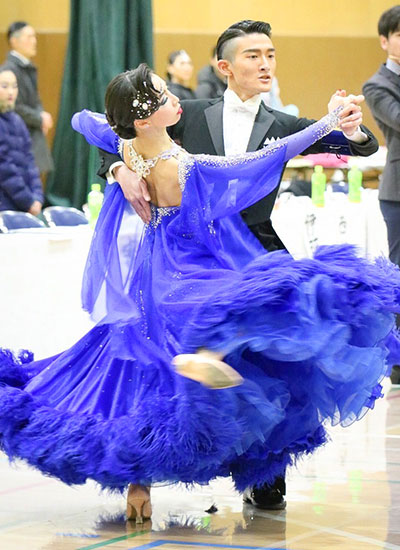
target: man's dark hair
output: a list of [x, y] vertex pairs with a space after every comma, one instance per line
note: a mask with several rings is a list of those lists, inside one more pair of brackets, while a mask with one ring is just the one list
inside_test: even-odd
[[224, 51], [226, 48], [227, 43], [233, 39], [249, 34], [264, 34], [269, 37], [271, 36], [271, 27], [269, 23], [261, 21], [243, 20], [232, 25], [221, 34], [217, 42], [216, 48], [218, 61], [220, 59], [224, 59]]
[[384, 36], [388, 38], [390, 34], [400, 30], [400, 5], [396, 5], [389, 9], [384, 12], [381, 16], [378, 23], [378, 34]]
[[23, 28], [29, 25], [27, 22], [21, 21], [16, 21], [11, 24], [8, 28], [7, 33], [7, 37], [8, 43], [12, 37]]
[[[134, 124], [134, 120], [147, 118], [160, 107], [160, 91], [156, 90], [152, 82], [153, 71], [143, 62], [135, 69], [118, 74], [107, 86], [105, 97], [106, 117], [109, 124], [115, 133], [123, 139], [133, 139], [136, 135]], [[140, 107], [135, 100], [142, 104], [143, 102], [147, 102], [147, 110], [146, 115], [139, 111]]]

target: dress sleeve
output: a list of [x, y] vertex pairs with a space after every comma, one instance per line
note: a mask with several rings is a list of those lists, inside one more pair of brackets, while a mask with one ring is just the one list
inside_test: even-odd
[[106, 119], [105, 115], [87, 110], [85, 110], [75, 113], [72, 118], [71, 123], [73, 129], [82, 134], [86, 139], [89, 144], [100, 148], [108, 152], [108, 153], [119, 154], [119, 147], [120, 139], [110, 127]]
[[269, 194], [279, 185], [285, 164], [290, 159], [299, 154], [313, 143], [319, 140], [333, 130], [338, 124], [338, 115], [341, 108], [337, 110], [301, 131], [273, 143], [254, 153], [248, 153], [226, 157], [220, 157], [208, 155], [189, 155], [180, 162], [179, 175], [181, 187], [185, 189], [182, 201], [182, 207], [189, 206], [192, 210], [195, 203], [202, 208], [205, 221], [210, 221], [237, 213], [250, 206]]

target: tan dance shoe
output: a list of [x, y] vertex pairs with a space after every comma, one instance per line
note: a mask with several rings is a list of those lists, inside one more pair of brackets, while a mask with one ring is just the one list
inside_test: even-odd
[[173, 364], [177, 373], [200, 383], [212, 389], [221, 389], [228, 388], [240, 385], [244, 381], [239, 373], [227, 364], [221, 360], [224, 355], [207, 350], [202, 350], [194, 354], [182, 354], [178, 355], [173, 358]]

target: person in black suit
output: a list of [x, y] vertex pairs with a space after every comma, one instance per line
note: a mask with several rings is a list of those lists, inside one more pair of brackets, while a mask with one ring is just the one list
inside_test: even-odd
[[[400, 112], [400, 5], [396, 5], [382, 13], [378, 23], [378, 32], [382, 49], [386, 51], [388, 55], [386, 62], [380, 66], [378, 70], [363, 86], [363, 91], [368, 105], [375, 119], [385, 138], [388, 151], [388, 156], [379, 187], [379, 196], [380, 208], [387, 227], [390, 260], [400, 267], [400, 126], [399, 122]], [[396, 365], [392, 369], [391, 379], [393, 383], [400, 384], [400, 366]], [[397, 317], [397, 325], [400, 326], [400, 317]]]
[[[217, 42], [218, 68], [227, 78], [228, 87], [222, 98], [211, 100], [182, 101], [183, 114], [180, 121], [170, 129], [170, 136], [191, 153], [203, 153], [217, 155], [226, 155], [259, 149], [271, 141], [298, 132], [315, 121], [309, 119], [298, 118], [273, 110], [262, 103], [260, 93], [269, 91], [275, 71], [275, 49], [271, 40], [271, 26], [266, 22], [246, 20], [232, 25], [220, 37]], [[331, 152], [337, 154], [370, 155], [378, 149], [378, 142], [371, 132], [361, 124], [362, 114], [360, 106], [354, 101], [341, 112], [341, 128], [347, 138], [318, 142], [303, 153]], [[140, 179], [121, 162], [120, 158], [100, 151], [101, 163], [99, 175], [108, 176], [110, 184], [116, 178], [122, 189], [126, 198], [145, 222], [150, 221], [149, 195], [145, 181]], [[241, 213], [249, 228], [267, 250], [272, 250], [285, 247], [272, 228], [270, 217], [277, 194], [277, 190]], [[254, 488], [244, 494], [245, 501], [263, 509], [283, 509], [286, 505], [284, 471], [273, 485]], [[337, 94], [344, 96], [345, 92], [338, 90]]]

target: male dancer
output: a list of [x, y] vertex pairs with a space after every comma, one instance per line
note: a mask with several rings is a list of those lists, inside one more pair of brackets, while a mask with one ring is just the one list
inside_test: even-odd
[[[173, 139], [179, 141], [187, 152], [225, 155], [258, 150], [273, 139], [284, 137], [299, 131], [315, 121], [309, 119], [297, 118], [269, 108], [261, 101], [260, 93], [269, 91], [276, 68], [275, 49], [271, 40], [271, 26], [266, 22], [245, 20], [234, 24], [221, 34], [217, 43], [218, 68], [227, 78], [227, 89], [222, 98], [211, 100], [182, 101], [183, 113], [180, 121], [171, 129], [170, 134]], [[355, 102], [342, 110], [340, 126], [345, 138], [340, 133], [340, 139], [318, 142], [304, 152], [304, 154], [326, 152], [367, 156], [379, 149], [377, 141], [371, 132], [361, 124], [362, 118], [361, 108]], [[145, 223], [150, 220], [149, 195], [145, 181], [140, 179], [117, 157], [101, 152], [101, 168], [98, 175], [112, 174], [120, 184], [126, 198]], [[278, 189], [241, 213], [249, 228], [267, 250], [272, 250], [284, 247], [271, 226], [270, 217]], [[273, 485], [250, 489], [244, 496], [245, 501], [263, 509], [282, 509], [286, 507], [284, 471]], [[346, 92], [337, 92], [342, 96]]]

